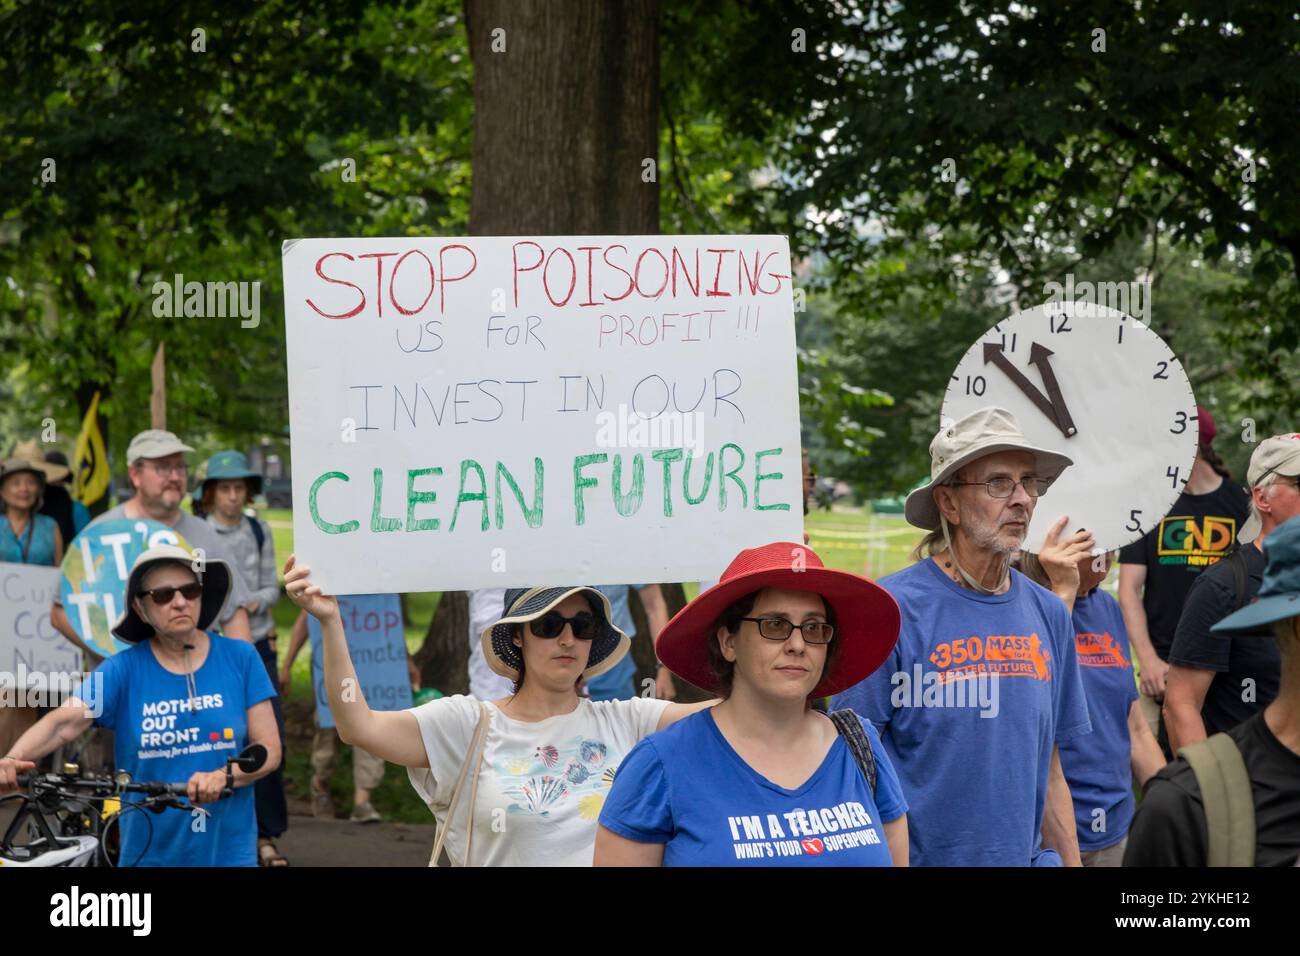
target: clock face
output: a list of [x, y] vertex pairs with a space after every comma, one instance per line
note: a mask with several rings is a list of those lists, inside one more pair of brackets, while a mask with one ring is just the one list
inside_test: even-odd
[[1099, 548], [1111, 551], [1138, 539], [1167, 515], [1188, 480], [1198, 445], [1197, 407], [1183, 368], [1166, 343], [1142, 322], [1109, 307], [1088, 303], [1061, 302], [1040, 306], [1016, 314], [989, 329], [966, 353], [950, 378], [941, 413], [945, 424], [984, 406], [1001, 406], [1016, 416], [1030, 445], [1067, 454], [1074, 461], [1038, 501], [1025, 540], [1026, 550], [1039, 551], [1049, 528], [1063, 514], [1069, 515], [1066, 534], [1083, 527], [1093, 532]]

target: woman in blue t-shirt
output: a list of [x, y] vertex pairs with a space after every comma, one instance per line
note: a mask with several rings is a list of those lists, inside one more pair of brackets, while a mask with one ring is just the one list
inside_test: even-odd
[[1071, 611], [1078, 662], [1093, 732], [1059, 744], [1061, 765], [1074, 804], [1077, 834], [1083, 866], [1091, 867], [1120, 866], [1135, 808], [1133, 785], [1141, 786], [1167, 763], [1140, 707], [1129, 637], [1118, 601], [1100, 587], [1111, 569], [1112, 556], [1073, 558], [1047, 541], [1041, 555], [1023, 552], [1019, 559], [1020, 570], [1037, 583], [1055, 592]]
[[[123, 613], [113, 628], [114, 635], [133, 646], [108, 658], [78, 689], [68, 705], [55, 708], [22, 737], [0, 761], [0, 793], [14, 788], [16, 775], [35, 767], [35, 761], [80, 735], [91, 722], [115, 731], [115, 763], [134, 780], [186, 784], [192, 804], [207, 804], [208, 816], [171, 808], [157, 814], [128, 807], [131, 797], [123, 798], [119, 866], [256, 866], [256, 834], [252, 782], [276, 769], [280, 760], [280, 745], [271, 699], [275, 693], [255, 649], [248, 642], [206, 632], [223, 605], [231, 587], [230, 568], [220, 559], [202, 559], [179, 547], [162, 544], [139, 555], [128, 577]], [[225, 762], [253, 742], [267, 748], [267, 760], [256, 773], [233, 770], [234, 794], [220, 800], [226, 781]]]
[[816, 553], [803, 545], [779, 542], [739, 553], [717, 584], [684, 608], [661, 632], [656, 648], [660, 659], [674, 674], [725, 699], [641, 741], [622, 763], [599, 816], [595, 865], [692, 866], [803, 865], [887, 866], [908, 864], [906, 805], [895, 773], [872, 726], [853, 715], [843, 738], [836, 721], [813, 709], [810, 702], [856, 684], [878, 668], [898, 640], [899, 608], [886, 591], [860, 576], [824, 568]]

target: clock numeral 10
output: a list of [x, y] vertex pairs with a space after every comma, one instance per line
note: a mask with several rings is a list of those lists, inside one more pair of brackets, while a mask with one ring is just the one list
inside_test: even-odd
[[1176, 412], [1176, 420], [1175, 424], [1179, 427], [1174, 428], [1170, 428], [1170, 432], [1176, 434], [1182, 434], [1186, 429], [1186, 425], [1188, 418], [1188, 414], [1182, 411]]
[[1141, 531], [1141, 525], [1138, 517], [1142, 514], [1142, 509], [1132, 509], [1130, 512], [1130, 521], [1125, 530], [1133, 532], [1137, 532]]
[[979, 375], [973, 376], [967, 375], [965, 382], [965, 395], [971, 395], [982, 396], [986, 388], [986, 382], [984, 377]]
[[1167, 467], [1166, 476], [1171, 478], [1171, 487], [1177, 487], [1178, 483], [1178, 478], [1179, 468], [1175, 466]]

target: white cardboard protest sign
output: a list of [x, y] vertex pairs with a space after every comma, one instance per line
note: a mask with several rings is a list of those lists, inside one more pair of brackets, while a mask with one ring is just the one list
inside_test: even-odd
[[22, 683], [29, 687], [35, 674], [79, 674], [81, 669], [81, 652], [55, 629], [50, 620], [51, 604], [59, 592], [61, 573], [60, 568], [0, 562], [0, 685], [16, 686], [20, 675], [25, 675]]
[[326, 592], [373, 593], [507, 586], [642, 583], [715, 578], [740, 549], [779, 540], [802, 541], [802, 485], [793, 302], [788, 244], [780, 235], [323, 239], [288, 241], [283, 248], [296, 552]]

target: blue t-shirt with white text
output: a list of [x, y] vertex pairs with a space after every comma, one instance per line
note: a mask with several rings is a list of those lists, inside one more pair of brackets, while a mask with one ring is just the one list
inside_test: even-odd
[[1074, 631], [1063, 601], [1014, 570], [1007, 594], [983, 595], [960, 587], [927, 559], [878, 581], [898, 602], [902, 617], [900, 638], [883, 665], [865, 680], [835, 697], [834, 708], [851, 708], [876, 725], [908, 798], [911, 866], [1019, 866], [1060, 864], [1055, 852], [1041, 849], [1041, 828], [1053, 745], [1090, 732], [1089, 717], [1074, 651]]
[[1099, 588], [1076, 599], [1073, 614], [1077, 656], [1092, 725], [1092, 734], [1060, 744], [1061, 765], [1074, 802], [1079, 844], [1082, 852], [1104, 849], [1117, 843], [1126, 835], [1134, 813], [1128, 717], [1137, 692], [1128, 636], [1120, 607], [1112, 596]]
[[[147, 639], [106, 659], [76, 694], [92, 709], [103, 707], [94, 723], [114, 731], [116, 768], [127, 771], [133, 781], [186, 783], [194, 773], [223, 769], [227, 757], [237, 756], [248, 743], [247, 709], [275, 694], [257, 650], [250, 643], [209, 633], [209, 654], [193, 676], [197, 692], [192, 710], [185, 675], [168, 672], [157, 660]], [[227, 798], [201, 805], [212, 814], [200, 820], [190, 812], [169, 808], [160, 813], [126, 809], [126, 803], [141, 799], [140, 795], [127, 795], [120, 820], [121, 840], [120, 866], [257, 866], [254, 787], [244, 785]]]
[[864, 721], [878, 769], [874, 796], [843, 738], [836, 738], [819, 769], [797, 790], [785, 789], [760, 775], [736, 753], [719, 730], [709, 708], [681, 720], [639, 742], [620, 765], [598, 822], [614, 833], [637, 842], [665, 844], [663, 866], [827, 865], [852, 866], [891, 866], [891, 859], [881, 823], [899, 819], [908, 810], [898, 779], [874, 729]]

